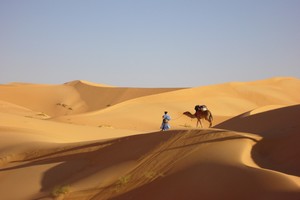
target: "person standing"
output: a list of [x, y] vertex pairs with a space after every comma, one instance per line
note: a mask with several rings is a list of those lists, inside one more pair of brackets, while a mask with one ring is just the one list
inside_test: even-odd
[[165, 111], [163, 117], [162, 115], [162, 120], [161, 129], [162, 131], [166, 131], [166, 130], [170, 129], [169, 121], [171, 120], [171, 117], [169, 116], [167, 111]]

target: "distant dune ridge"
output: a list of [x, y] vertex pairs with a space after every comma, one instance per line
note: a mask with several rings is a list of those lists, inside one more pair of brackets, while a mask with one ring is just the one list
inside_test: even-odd
[[[263, 200], [267, 199], [278, 200], [300, 200], [300, 149], [299, 145], [300, 115], [300, 79], [289, 77], [277, 77], [269, 79], [249, 82], [232, 82], [221, 84], [188, 88], [138, 88], [118, 87], [78, 80], [56, 85], [20, 83], [0, 84], [0, 198], [7, 200], [46, 200], [55, 199], [78, 200], [138, 200], [142, 199], [149, 200], [222, 200], [226, 199]], [[193, 112], [196, 104], [205, 104], [214, 116], [213, 127], [208, 129], [208, 122], [203, 121], [204, 128], [196, 128], [196, 119], [192, 120], [181, 113], [188, 111]], [[171, 116], [171, 130], [163, 132], [159, 130], [163, 111], [168, 111]]]

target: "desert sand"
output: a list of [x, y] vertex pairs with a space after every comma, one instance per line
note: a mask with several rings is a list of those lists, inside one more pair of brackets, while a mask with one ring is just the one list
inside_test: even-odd
[[[230, 200], [234, 199], [253, 200], [300, 200], [300, 79], [289, 77], [276, 77], [270, 79], [247, 82], [232, 82], [214, 85], [185, 88], [133, 88], [119, 87], [79, 80], [56, 85], [21, 83], [0, 84], [0, 200], [49, 200], [54, 199], [77, 200], [197, 200]], [[193, 112], [196, 104], [205, 104], [214, 116], [213, 127], [209, 128], [207, 121], [203, 121], [204, 128], [196, 127], [196, 119], [191, 119], [181, 113], [187, 111]], [[171, 117], [171, 130], [160, 132], [161, 117], [164, 111], [168, 111]]]

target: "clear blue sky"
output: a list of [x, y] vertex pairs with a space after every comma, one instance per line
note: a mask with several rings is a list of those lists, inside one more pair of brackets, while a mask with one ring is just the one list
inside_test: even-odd
[[0, 83], [21, 82], [61, 84], [69, 81], [81, 79], [93, 82], [127, 87], [191, 87], [235, 81], [249, 81], [262, 79], [278, 76], [291, 76], [300, 78], [300, 0], [143, 0], [0, 0]]

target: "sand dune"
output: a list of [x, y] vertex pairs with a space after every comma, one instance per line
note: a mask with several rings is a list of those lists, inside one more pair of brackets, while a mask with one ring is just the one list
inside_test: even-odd
[[85, 112], [107, 108], [123, 101], [149, 95], [181, 89], [179, 88], [128, 88], [114, 87], [98, 84], [94, 84], [84, 81], [74, 81], [59, 85], [49, 85], [27, 84], [15, 84], [1, 85], [0, 88], [1, 92], [0, 95], [0, 99], [32, 110], [41, 112], [53, 117], [65, 115], [70, 115]]
[[91, 111], [103, 109], [109, 107], [127, 100], [134, 99], [140, 97], [156, 94], [172, 91], [180, 89], [181, 88], [136, 88], [114, 87], [105, 87], [93, 84], [85, 81], [75, 81], [68, 84], [73, 86], [79, 94], [81, 98], [86, 104], [89, 108], [85, 111]]
[[244, 117], [244, 115], [238, 116], [216, 126], [217, 128], [221, 128], [243, 132], [248, 132], [255, 133], [263, 137], [263, 140], [254, 147], [255, 152], [260, 154], [268, 158], [267, 161], [263, 160], [257, 160], [258, 163], [266, 168], [270, 168], [290, 174], [300, 176], [300, 163], [299, 159], [300, 153], [300, 149], [298, 143], [300, 139], [299, 131], [300, 129], [300, 120], [299, 116], [300, 112], [300, 105], [296, 105], [294, 106], [280, 108]]
[[[203, 199], [207, 200], [230, 199], [261, 199], [296, 200], [300, 199], [300, 174], [299, 149], [300, 79], [287, 77], [279, 77], [265, 80], [239, 83], [235, 82], [194, 88], [125, 88], [93, 83], [86, 81], [73, 81], [59, 85], [47, 85], [20, 83], [0, 85], [0, 199], [15, 200], [26, 200], [67, 199], [74, 200], [97, 199], [101, 200], [116, 199], [155, 199], [168, 200]], [[182, 115], [184, 111], [192, 112], [195, 104], [206, 104], [214, 115], [214, 127], [208, 130], [208, 122], [204, 123], [205, 128], [195, 128], [196, 121]], [[161, 116], [166, 109], [172, 117], [170, 131], [164, 132], [159, 131]]]
[[[276, 105], [285, 106], [298, 104], [300, 100], [298, 92], [300, 88], [300, 80], [291, 78], [275, 78], [262, 81], [246, 83], [230, 83], [201, 87], [183, 89], [156, 94], [128, 100], [107, 108], [86, 113], [81, 113], [77, 115], [67, 116], [62, 116], [57, 120], [64, 121], [69, 118], [73, 123], [94, 125], [102, 124], [108, 124], [114, 127], [130, 129], [142, 131], [147, 131], [156, 130], [159, 126], [161, 116], [164, 110], [168, 110], [172, 118], [172, 127], [177, 129], [187, 127], [195, 127], [196, 121], [192, 121], [188, 118], [182, 115], [183, 112], [188, 111], [193, 112], [194, 106], [198, 104], [206, 104], [213, 114], [214, 118], [214, 125], [223, 121], [236, 116], [245, 112], [265, 106], [272, 105]], [[206, 127], [209, 127], [206, 122]]]

